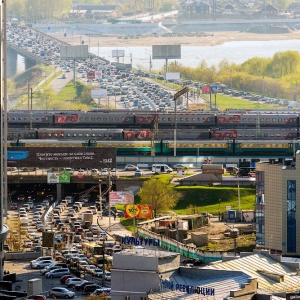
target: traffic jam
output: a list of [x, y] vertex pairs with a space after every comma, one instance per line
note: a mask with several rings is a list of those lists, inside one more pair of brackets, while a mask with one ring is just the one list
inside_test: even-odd
[[[72, 298], [76, 295], [92, 295], [110, 294], [111, 269], [113, 258], [113, 254], [122, 250], [120, 243], [116, 242], [114, 238], [98, 225], [98, 218], [107, 218], [110, 211], [112, 219], [123, 216], [123, 212], [113, 207], [109, 211], [106, 198], [92, 200], [87, 193], [75, 200], [73, 196], [66, 196], [62, 201], [56, 201], [53, 195], [47, 195], [45, 200], [39, 201], [30, 196], [18, 195], [15, 201], [10, 204], [8, 215], [8, 224], [10, 221], [11, 232], [7, 239], [5, 246], [6, 250], [13, 251], [18, 245], [24, 252], [29, 251], [40, 253], [39, 257], [30, 261], [30, 268], [39, 271], [42, 280], [51, 280], [52, 286], [47, 295], [54, 298]], [[48, 237], [46, 233], [54, 233], [53, 239], [54, 241], [53, 248], [46, 248], [53, 245], [47, 245], [43, 238]], [[17, 222], [20, 227], [19, 236], [15, 225]]]

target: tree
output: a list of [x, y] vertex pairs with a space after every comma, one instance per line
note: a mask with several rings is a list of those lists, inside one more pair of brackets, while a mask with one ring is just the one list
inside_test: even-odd
[[152, 206], [154, 217], [156, 217], [157, 213], [168, 210], [174, 208], [178, 201], [181, 196], [182, 195], [171, 187], [171, 186], [156, 179], [150, 179], [143, 184], [139, 192], [140, 199], [142, 204], [148, 204]]

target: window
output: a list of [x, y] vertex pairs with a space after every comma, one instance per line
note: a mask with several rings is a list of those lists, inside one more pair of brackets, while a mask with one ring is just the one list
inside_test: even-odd
[[287, 244], [287, 252], [291, 253], [295, 253], [296, 251], [296, 180], [288, 180], [287, 183]]

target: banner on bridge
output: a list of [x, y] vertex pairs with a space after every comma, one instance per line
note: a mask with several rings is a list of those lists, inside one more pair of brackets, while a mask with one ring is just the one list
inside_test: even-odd
[[70, 172], [48, 172], [47, 175], [47, 182], [48, 184], [55, 183], [70, 183]]

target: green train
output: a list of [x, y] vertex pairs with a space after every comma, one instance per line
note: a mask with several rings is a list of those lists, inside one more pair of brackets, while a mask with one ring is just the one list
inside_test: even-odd
[[[293, 156], [296, 151], [300, 149], [300, 140], [279, 140], [224, 140], [220, 141], [208, 140], [199, 141], [191, 140], [181, 140], [176, 142], [176, 155], [179, 156], [237, 156], [255, 155], [278, 156]], [[92, 147], [107, 148], [113, 147], [117, 149], [117, 156], [136, 155], [151, 155], [151, 149], [155, 155], [171, 156], [174, 155], [174, 141], [166, 140], [154, 141], [153, 146], [151, 141], [99, 141], [89, 140], [85, 141], [63, 140], [25, 140], [9, 141], [8, 144], [8, 148], [20, 146], [21, 147], [74, 147], [78, 148], [83, 147]]]

